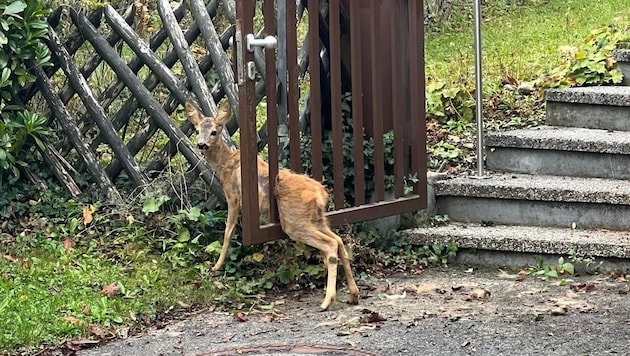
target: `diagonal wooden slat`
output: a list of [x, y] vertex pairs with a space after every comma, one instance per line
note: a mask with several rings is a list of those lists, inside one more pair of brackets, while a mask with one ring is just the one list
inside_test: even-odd
[[196, 169], [204, 180], [208, 183], [213, 194], [223, 197], [223, 193], [221, 188], [214, 176], [213, 172], [204, 161], [200, 159], [188, 138], [173, 122], [167, 113], [163, 111], [160, 104], [142, 84], [132, 71], [128, 68], [117, 54], [99, 34], [92, 24], [87, 19], [83, 14], [71, 9], [70, 14], [73, 21], [81, 31], [87, 40], [93, 45], [95, 49], [122, 80], [155, 122], [165, 133], [170, 139], [173, 144], [177, 146], [179, 150], [190, 164]]
[[88, 85], [87, 81], [83, 77], [65, 49], [53, 28], [49, 26], [48, 31], [48, 38], [46, 42], [51, 51], [56, 57], [61, 67], [66, 74], [71, 84], [83, 102], [85, 106], [113, 151], [122, 161], [125, 169], [136, 186], [142, 186], [148, 184], [148, 180], [142, 173], [139, 166], [127, 148], [124, 142], [118, 135], [114, 129], [105, 112], [96, 99]]
[[50, 80], [41, 67], [35, 65], [34, 69], [37, 79], [38, 86], [54, 115], [56, 119], [60, 124], [81, 158], [84, 162], [89, 172], [105, 196], [113, 200], [118, 203], [122, 203], [122, 198], [105, 172], [100, 168], [99, 163], [95, 155], [90, 149], [80, 133], [76, 125], [74, 124], [71, 116], [62, 102], [59, 96], [54, 90]]
[[[239, 105], [238, 90], [235, 83], [234, 74], [227, 55], [223, 50], [220, 44], [219, 38], [211, 19], [203, 4], [202, 0], [188, 0], [189, 8], [201, 30], [201, 35], [208, 51], [212, 57], [216, 69], [231, 106], [233, 112], [238, 113]], [[165, 0], [159, 0], [158, 2], [165, 2]]]

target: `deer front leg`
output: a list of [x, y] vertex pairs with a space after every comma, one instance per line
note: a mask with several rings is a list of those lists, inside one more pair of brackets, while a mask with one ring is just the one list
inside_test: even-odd
[[238, 201], [230, 199], [228, 202], [228, 213], [222, 248], [219, 258], [211, 270], [214, 272], [218, 271], [223, 265], [227, 256], [228, 251], [230, 244], [232, 235], [234, 231], [237, 221], [239, 213]]

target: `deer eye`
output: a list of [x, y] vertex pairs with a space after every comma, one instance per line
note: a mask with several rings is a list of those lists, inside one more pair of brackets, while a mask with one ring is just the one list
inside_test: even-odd
[[212, 131], [211, 131], [210, 135], [212, 136], [216, 136], [217, 132], [218, 131], [214, 130]]

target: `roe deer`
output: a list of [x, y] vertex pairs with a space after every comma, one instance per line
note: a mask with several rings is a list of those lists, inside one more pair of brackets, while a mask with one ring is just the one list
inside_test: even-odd
[[[299, 174], [280, 168], [274, 194], [277, 201], [279, 216], [282, 229], [293, 240], [302, 242], [323, 252], [324, 262], [327, 267], [327, 281], [326, 294], [320, 310], [327, 310], [334, 301], [336, 294], [336, 284], [338, 261], [340, 259], [344, 269], [350, 296], [349, 304], [358, 304], [359, 292], [353, 277], [348, 255], [341, 238], [330, 229], [325, 213], [328, 198], [328, 194], [322, 184], [304, 175]], [[208, 162], [220, 179], [227, 200], [228, 214], [221, 253], [212, 271], [218, 271], [224, 263], [233, 232], [242, 206], [240, 151], [232, 151], [222, 139], [222, 131], [230, 115], [230, 107], [227, 103], [218, 110], [216, 117], [205, 117], [192, 102], [186, 102], [185, 106], [188, 119], [197, 129], [197, 146], [203, 151]], [[269, 165], [258, 156], [257, 162], [258, 174], [259, 209], [262, 217], [269, 214], [269, 198], [268, 194], [269, 176]]]

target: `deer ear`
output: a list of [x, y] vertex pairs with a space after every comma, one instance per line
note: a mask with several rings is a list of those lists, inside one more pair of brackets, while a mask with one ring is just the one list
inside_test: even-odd
[[223, 124], [227, 123], [229, 121], [231, 114], [231, 109], [230, 105], [228, 101], [226, 101], [218, 110], [215, 119], [216, 122]]
[[192, 102], [188, 101], [185, 104], [186, 113], [189, 121], [195, 126], [197, 126], [203, 121], [203, 117], [200, 112], [198, 108]]

